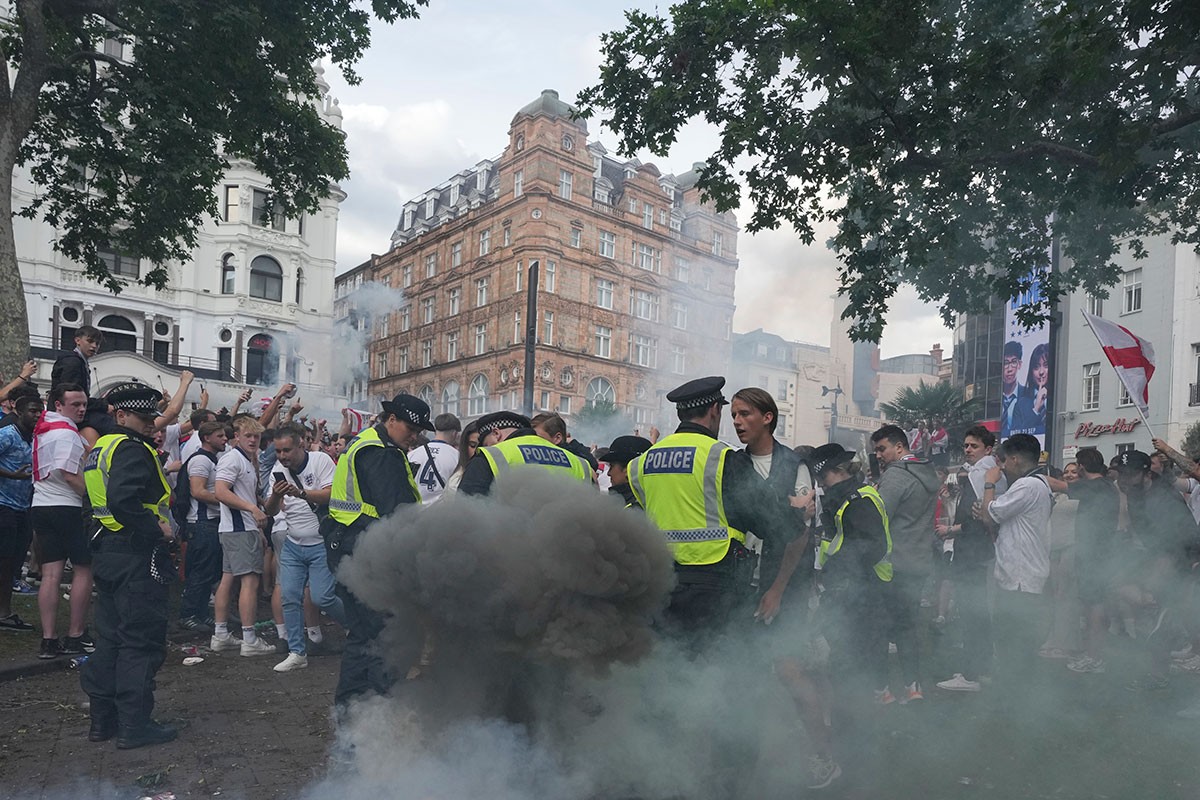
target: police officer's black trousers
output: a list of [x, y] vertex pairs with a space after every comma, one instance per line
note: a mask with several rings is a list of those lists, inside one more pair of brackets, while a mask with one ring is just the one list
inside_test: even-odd
[[91, 720], [107, 725], [117, 722], [123, 730], [136, 730], [150, 722], [154, 703], [154, 678], [166, 655], [168, 589], [150, 576], [150, 550], [136, 548], [114, 536], [108, 536], [94, 555], [92, 569], [98, 594], [94, 619], [96, 648], [81, 672], [81, 686], [90, 698]]
[[352, 698], [371, 693], [384, 695], [390, 692], [394, 681], [379, 650], [378, 638], [383, 629], [385, 618], [383, 614], [365, 605], [343, 584], [339, 581], [334, 589], [344, 604], [347, 635], [342, 655], [340, 674], [335, 693], [335, 704], [343, 708]]

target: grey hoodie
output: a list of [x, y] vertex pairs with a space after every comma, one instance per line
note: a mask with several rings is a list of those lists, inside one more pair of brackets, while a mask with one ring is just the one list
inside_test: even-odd
[[877, 486], [888, 516], [890, 533], [893, 545], [892, 560], [897, 574], [927, 576], [932, 568], [932, 546], [936, 500], [940, 482], [933, 466], [928, 459], [911, 458], [887, 465]]

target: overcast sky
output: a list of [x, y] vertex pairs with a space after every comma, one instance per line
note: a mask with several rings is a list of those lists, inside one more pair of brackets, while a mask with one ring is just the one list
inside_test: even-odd
[[[434, 0], [421, 19], [374, 27], [372, 47], [357, 68], [362, 84], [350, 87], [333, 68], [326, 75], [343, 111], [352, 175], [343, 185], [349, 196], [341, 208], [338, 251], [339, 272], [346, 270], [387, 249], [403, 203], [463, 169], [502, 153], [513, 114], [547, 88], [555, 88], [567, 103], [598, 78], [600, 33], [622, 27], [625, 7], [654, 8], [654, 3], [600, 0], [580, 4], [531, 0], [521, 3], [472, 0]], [[837, 260], [823, 245], [829, 232], [819, 232], [814, 246], [804, 247], [790, 228], [740, 237], [734, 330], [742, 332], [761, 327], [789, 339], [829, 344]], [[949, 352], [953, 341], [934, 308], [920, 303], [910, 290], [900, 292], [882, 342], [883, 357], [926, 350], [937, 341]], [[680, 174], [716, 150], [716, 130], [695, 121], [687, 126], [666, 159], [639, 153], [666, 173]], [[617, 137], [590, 120], [590, 135], [615, 153]], [[747, 199], [737, 216], [748, 219]]]

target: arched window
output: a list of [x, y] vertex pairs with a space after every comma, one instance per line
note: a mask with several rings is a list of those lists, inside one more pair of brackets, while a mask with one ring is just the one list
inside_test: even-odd
[[295, 293], [295, 305], [301, 305], [303, 301], [303, 291], [305, 278], [303, 268], [298, 268], [297, 271]]
[[221, 293], [227, 295], [231, 295], [235, 293], [236, 279], [236, 268], [233, 263], [233, 253], [227, 253], [222, 257], [221, 272]]
[[440, 413], [459, 414], [460, 387], [456, 381], [450, 381], [444, 386], [441, 397], [441, 406]]
[[134, 323], [124, 316], [111, 314], [101, 318], [96, 326], [104, 335], [104, 351], [113, 351], [138, 352], [137, 329]]
[[478, 416], [487, 413], [487, 396], [489, 392], [489, 382], [485, 375], [479, 374], [472, 381], [469, 388], [468, 397], [468, 416]]
[[432, 410], [434, 401], [434, 388], [430, 385], [427, 384], [421, 388], [417, 396], [428, 405]]
[[606, 379], [602, 377], [595, 377], [587, 385], [585, 393], [585, 406], [592, 407], [598, 403], [615, 405], [615, 389], [611, 383]]
[[269, 334], [261, 333], [250, 338], [247, 346], [246, 367], [246, 383], [253, 385], [273, 385], [277, 379], [279, 363], [279, 353], [274, 340]]
[[251, 264], [249, 293], [251, 297], [280, 302], [282, 298], [282, 268], [275, 259], [265, 255], [254, 258]]

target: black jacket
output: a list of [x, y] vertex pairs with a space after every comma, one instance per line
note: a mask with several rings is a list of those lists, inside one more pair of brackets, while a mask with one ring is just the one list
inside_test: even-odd
[[612, 484], [608, 490], [608, 493], [620, 497], [627, 507], [635, 508], [640, 510], [642, 507], [633, 492], [631, 485], [627, 482], [620, 484]]
[[118, 444], [113, 453], [106, 492], [108, 507], [114, 519], [124, 527], [117, 535], [127, 536], [135, 546], [148, 550], [164, 537], [157, 518], [144, 504], [155, 504], [161, 499], [163, 489], [157, 457], [145, 445], [155, 446], [151, 440], [130, 429], [117, 426], [113, 432], [127, 435], [129, 439]]
[[[806, 522], [803, 512], [791, 506], [789, 498], [794, 494], [797, 473], [803, 461], [800, 456], [777, 440], [773, 440], [773, 449], [770, 469], [766, 480], [762, 479], [758, 491], [762, 494], [763, 504], [759, 511], [760, 525], [750, 531], [763, 541], [760, 565], [759, 589], [764, 591], [770, 587], [777, 576], [786, 547], [803, 533], [806, 527]], [[758, 479], [758, 473], [754, 470], [754, 477]]]
[[61, 384], [76, 384], [82, 386], [85, 392], [90, 396], [90, 372], [86, 359], [75, 350], [61, 353], [52, 367], [51, 388], [55, 387]]
[[[374, 506], [382, 517], [392, 514], [399, 505], [419, 502], [419, 496], [414, 493], [409, 477], [412, 473], [412, 468], [405, 452], [392, 441], [381, 423], [374, 427], [384, 444], [383, 447], [364, 447], [355, 454], [355, 466], [363, 501]], [[364, 526], [372, 520], [361, 516], [358, 521]]]
[[847, 506], [842, 518], [843, 526], [843, 543], [839, 551], [828, 558], [825, 568], [828, 588], [832, 584], [843, 589], [855, 584], [875, 587], [880, 582], [874, 571], [874, 566], [887, 552], [887, 540], [881, 515], [872, 500], [854, 493], [865, 484], [855, 479], [848, 479], [826, 489], [823, 501], [823, 514], [827, 535], [831, 538], [836, 536], [835, 516], [843, 504]]

